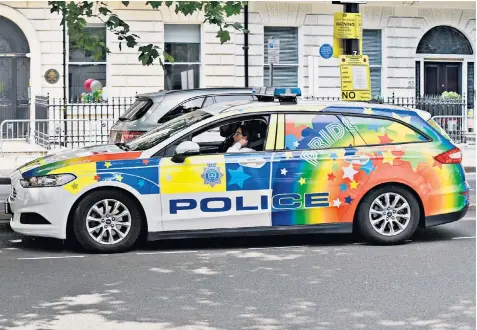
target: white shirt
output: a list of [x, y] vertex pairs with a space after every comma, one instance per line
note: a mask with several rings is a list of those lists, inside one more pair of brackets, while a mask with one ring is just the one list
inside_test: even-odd
[[256, 150], [250, 149], [252, 148], [242, 147], [243, 146], [239, 143], [241, 142], [236, 142], [236, 143], [229, 148], [228, 148], [227, 152], [233, 153], [240, 152], [253, 152]]

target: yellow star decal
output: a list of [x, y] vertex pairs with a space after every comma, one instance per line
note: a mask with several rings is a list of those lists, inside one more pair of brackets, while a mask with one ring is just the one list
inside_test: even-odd
[[306, 179], [304, 178], [300, 178], [299, 183], [302, 185], [306, 183]]
[[368, 114], [374, 114], [373, 110], [370, 108], [365, 108], [363, 112], [363, 113]]
[[394, 159], [397, 158], [393, 155], [391, 150], [389, 148], [387, 151], [383, 153], [383, 159], [382, 163], [388, 163], [392, 165], [393, 165]]
[[356, 189], [358, 187], [358, 183], [357, 182], [353, 180], [353, 181], [350, 182], [350, 188], [352, 189]]
[[115, 178], [116, 180], [121, 182], [123, 178], [120, 174], [116, 175]]
[[286, 159], [290, 159], [293, 158], [293, 153], [291, 152], [285, 152], [285, 155]]
[[[392, 124], [388, 126], [388, 130], [394, 131], [400, 138], [404, 137], [407, 135], [415, 135], [416, 133], [412, 130], [405, 126], [399, 123], [395, 122], [392, 123]], [[407, 121], [403, 118], [398, 118], [400, 119], [407, 122], [410, 121], [410, 117], [406, 117], [409, 118], [409, 120]]]
[[111, 165], [112, 167], [111, 162], [107, 161], [109, 162], [105, 162], [104, 166], [107, 168], [111, 167]]

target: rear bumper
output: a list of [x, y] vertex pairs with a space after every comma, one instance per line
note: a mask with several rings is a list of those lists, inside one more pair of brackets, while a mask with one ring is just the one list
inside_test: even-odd
[[426, 228], [444, 224], [454, 222], [459, 220], [463, 218], [466, 214], [469, 208], [469, 204], [468, 204], [459, 211], [445, 214], [444, 214], [429, 216], [428, 215], [425, 219], [425, 226]]

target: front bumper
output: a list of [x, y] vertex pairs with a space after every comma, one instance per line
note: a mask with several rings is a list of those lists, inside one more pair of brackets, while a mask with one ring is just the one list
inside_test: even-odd
[[[11, 210], [12, 216], [10, 223], [11, 228], [16, 232], [26, 235], [48, 237], [62, 239], [66, 239], [66, 225], [70, 209], [74, 202], [75, 198], [62, 187], [42, 188], [23, 188], [18, 180], [12, 180], [12, 193], [7, 200]], [[41, 221], [31, 221], [32, 217]]]
[[425, 217], [425, 226], [426, 228], [444, 224], [454, 222], [459, 220], [463, 218], [466, 214], [469, 208], [469, 204], [467, 204], [460, 210], [455, 212], [444, 214], [429, 216]]

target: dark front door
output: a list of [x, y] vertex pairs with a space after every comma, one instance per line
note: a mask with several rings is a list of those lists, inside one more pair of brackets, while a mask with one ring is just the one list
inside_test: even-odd
[[461, 94], [461, 83], [462, 63], [451, 63], [429, 62], [425, 62], [424, 85], [424, 89], [425, 95], [439, 95], [446, 91]]
[[[27, 55], [29, 52], [29, 47], [28, 42], [23, 33], [14, 22], [0, 16], [0, 125], [4, 120], [25, 119], [29, 119], [29, 97], [28, 92], [30, 73], [30, 60]], [[12, 135], [14, 128], [13, 124], [3, 126], [4, 134]]]

